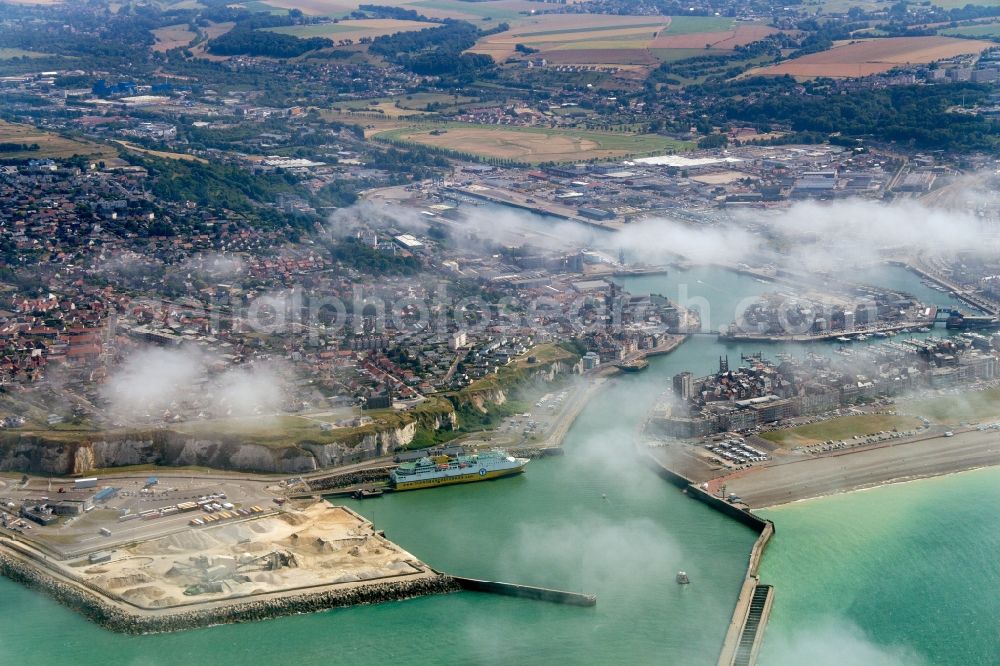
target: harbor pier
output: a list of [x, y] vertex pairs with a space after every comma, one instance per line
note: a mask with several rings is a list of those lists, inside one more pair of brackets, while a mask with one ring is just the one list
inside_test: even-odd
[[583, 606], [587, 607], [596, 605], [597, 597], [592, 595], [556, 590], [539, 587], [453, 576], [448, 577], [455, 582], [464, 590], [489, 593], [570, 605]]
[[684, 490], [689, 496], [746, 525], [759, 534], [751, 550], [746, 573], [723, 644], [717, 666], [753, 666], [756, 661], [773, 601], [773, 586], [760, 584], [758, 570], [763, 553], [774, 532], [774, 522], [762, 518], [749, 511], [736, 506], [703, 489], [686, 477], [670, 469], [663, 463], [647, 452], [645, 458], [659, 475], [673, 485]]

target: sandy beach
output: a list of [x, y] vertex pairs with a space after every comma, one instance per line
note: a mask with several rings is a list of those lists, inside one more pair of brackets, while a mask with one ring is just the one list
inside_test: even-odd
[[937, 437], [893, 444], [876, 448], [842, 452], [830, 455], [754, 469], [726, 478], [727, 493], [735, 493], [752, 508], [760, 508], [874, 486], [885, 483], [957, 472], [975, 468], [1000, 464], [1000, 434], [994, 431], [972, 431], [956, 433], [953, 437]]

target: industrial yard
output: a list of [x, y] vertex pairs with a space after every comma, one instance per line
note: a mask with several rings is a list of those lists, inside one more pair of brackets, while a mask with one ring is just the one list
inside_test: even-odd
[[[164, 487], [159, 493], [149, 477], [146, 482], [101, 478], [99, 490], [92, 479], [79, 479], [36, 499], [38, 486], [49, 481], [0, 479], [0, 571], [41, 587], [109, 628], [130, 633], [171, 630], [415, 596], [452, 589], [451, 581], [387, 539], [369, 521], [349, 509], [313, 499], [297, 501], [279, 497], [279, 483], [260, 479], [201, 479], [199, 488]], [[216, 490], [206, 495], [191, 495], [207, 488]], [[142, 503], [151, 507], [132, 513]], [[13, 498], [22, 503], [15, 513]], [[78, 503], [79, 513], [70, 511]]]

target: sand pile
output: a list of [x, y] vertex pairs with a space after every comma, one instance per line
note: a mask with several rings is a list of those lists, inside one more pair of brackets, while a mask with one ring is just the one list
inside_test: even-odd
[[311, 521], [310, 517], [306, 515], [298, 513], [282, 513], [277, 519], [289, 525], [297, 526], [305, 524]]
[[233, 524], [223, 526], [214, 531], [215, 538], [222, 542], [239, 544], [237, 543], [251, 541], [260, 534], [266, 533], [267, 529], [251, 529], [245, 524]]
[[161, 555], [165, 553], [200, 552], [214, 548], [219, 545], [219, 541], [211, 537], [205, 532], [192, 530], [182, 532], [160, 539], [138, 545], [134, 550], [135, 554], [148, 555]]
[[151, 605], [152, 602], [163, 598], [166, 594], [164, 590], [155, 586], [144, 586], [122, 592], [121, 596], [128, 601], [137, 605], [146, 606]]
[[247, 542], [245, 543], [240, 543], [233, 547], [233, 551], [236, 553], [243, 553], [252, 554], [269, 552], [274, 549], [272, 544], [261, 542]]
[[121, 575], [108, 578], [104, 583], [109, 589], [115, 590], [146, 583], [150, 583], [154, 579], [142, 572], [123, 572]]

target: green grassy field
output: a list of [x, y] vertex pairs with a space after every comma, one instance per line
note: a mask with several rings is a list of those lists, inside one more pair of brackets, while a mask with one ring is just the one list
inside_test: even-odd
[[802, 8], [807, 8], [810, 14], [814, 13], [818, 8], [824, 13], [845, 13], [852, 7], [856, 6], [866, 11], [874, 11], [887, 8], [892, 3], [887, 0], [808, 0], [802, 4]]
[[412, 127], [406, 127], [379, 132], [376, 136], [390, 142], [413, 143], [476, 155], [536, 163], [551, 161], [577, 161], [591, 159], [614, 158], [687, 150], [692, 144], [657, 135], [604, 132], [567, 129], [556, 130], [522, 127], [502, 127], [456, 123], [426, 124]]
[[939, 35], [956, 36], [962, 36], [980, 38], [1000, 38], [1000, 23], [989, 23], [985, 24], [962, 26], [946, 29], [939, 31]]
[[465, 104], [477, 101], [477, 99], [473, 97], [443, 93], [437, 93], [420, 92], [394, 98], [390, 101], [397, 102], [401, 108], [418, 110], [422, 110], [427, 104], [445, 104], [454, 105]]
[[22, 57], [33, 58], [38, 58], [50, 56], [51, 54], [25, 50], [24, 49], [8, 47], [0, 47], [0, 60], [5, 60]]
[[941, 424], [956, 424], [962, 422], [977, 422], [988, 419], [994, 420], [1000, 418], [1000, 389], [991, 389], [984, 391], [967, 393], [925, 400], [900, 402], [900, 409], [915, 414], [920, 415]]
[[735, 20], [727, 17], [705, 16], [672, 16], [670, 24], [661, 34], [668, 35], [677, 35], [710, 32], [724, 31], [732, 29], [735, 24]]
[[318, 37], [324, 37], [358, 31], [348, 26], [341, 23], [322, 23], [320, 24], [314, 24], [287, 26], [270, 28], [263, 28], [264, 31], [286, 34], [301, 38]]
[[247, 2], [241, 2], [239, 5], [253, 12], [266, 12], [279, 15], [283, 15], [288, 13], [288, 10], [283, 8], [275, 7], [259, 0], [251, 0]]
[[931, 4], [947, 9], [961, 8], [970, 4], [978, 6], [993, 7], [1000, 6], [1000, 0], [931, 0]]
[[650, 33], [655, 32], [658, 24], [646, 23], [640, 23], [638, 24], [620, 24], [605, 26], [582, 27], [534, 32], [523, 32], [519, 33], [521, 37], [532, 38], [564, 34], [570, 34], [584, 32], [588, 33], [615, 30], [619, 30], [637, 28], [647, 28]]
[[884, 415], [855, 415], [842, 417], [798, 427], [762, 433], [761, 437], [784, 447], [805, 446], [832, 440], [840, 440], [852, 438], [856, 435], [863, 436], [883, 431], [890, 431], [895, 428], [899, 430], [914, 429], [922, 424], [916, 417]]
[[301, 38], [319, 37], [346, 38], [357, 39], [401, 32], [413, 32], [429, 28], [437, 27], [438, 24], [427, 22], [399, 20], [401, 21], [386, 21], [384, 28], [377, 27], [373, 24], [369, 25], [363, 23], [348, 21], [337, 23], [310, 24], [271, 28], [265, 30], [278, 33], [290, 35]]
[[67, 138], [60, 135], [37, 129], [31, 126], [0, 121], [0, 143], [37, 144], [40, 149], [31, 151], [20, 151], [0, 152], [0, 159], [40, 159], [44, 158], [63, 159], [78, 155], [91, 157], [97, 160], [108, 160], [117, 158], [118, 152], [112, 146]]
[[422, 0], [411, 4], [407, 4], [404, 8], [413, 9], [419, 13], [421, 8], [434, 9], [461, 14], [477, 16], [482, 18], [501, 19], [516, 19], [521, 17], [517, 10], [498, 6], [490, 2], [467, 2], [459, 0]]
[[187, 434], [208, 436], [210, 435], [235, 436], [253, 443], [284, 445], [292, 441], [316, 438], [317, 441], [326, 441], [329, 433], [321, 431], [320, 424], [314, 421], [294, 416], [273, 416], [269, 417], [251, 417], [235, 419], [200, 421], [187, 422], [171, 426], [172, 430]]

